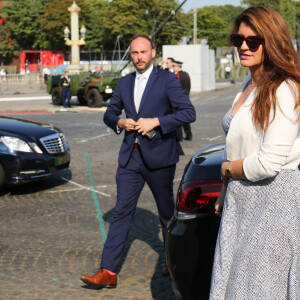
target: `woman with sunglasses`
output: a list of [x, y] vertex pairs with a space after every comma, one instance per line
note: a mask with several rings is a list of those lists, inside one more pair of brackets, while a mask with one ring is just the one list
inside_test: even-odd
[[216, 214], [223, 213], [216, 248], [210, 295], [210, 300], [237, 300], [252, 299], [257, 300], [292, 299], [300, 299], [300, 172], [298, 168], [300, 161], [300, 73], [298, 56], [293, 47], [287, 25], [283, 19], [276, 11], [263, 7], [250, 7], [235, 19], [230, 40], [238, 52], [242, 66], [250, 68], [250, 75], [243, 82], [231, 108], [225, 116], [222, 124], [226, 135], [226, 158], [222, 164], [221, 171], [224, 183], [216, 205]]

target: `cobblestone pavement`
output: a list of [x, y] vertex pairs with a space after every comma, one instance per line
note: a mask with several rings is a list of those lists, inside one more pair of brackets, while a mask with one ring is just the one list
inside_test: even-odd
[[[57, 125], [64, 131], [72, 150], [72, 158], [69, 170], [45, 180], [24, 185], [10, 189], [0, 198], [0, 299], [128, 299], [135, 300], [154, 299], [175, 300], [171, 287], [171, 279], [160, 274], [165, 260], [162, 239], [156, 207], [150, 191], [146, 185], [143, 190], [129, 235], [122, 267], [119, 272], [117, 289], [96, 290], [85, 286], [78, 278], [85, 273], [91, 274], [99, 264], [104, 240], [112, 215], [116, 194], [115, 178], [118, 152], [122, 138], [117, 136], [102, 123], [103, 112], [93, 113], [36, 114], [16, 115], [20, 117]], [[177, 169], [173, 188], [176, 192], [184, 167], [193, 153], [205, 145], [224, 141], [224, 136], [220, 127], [221, 118], [231, 102], [234, 91], [207, 93], [204, 100], [194, 102], [198, 116], [197, 121], [192, 126], [194, 137], [192, 142], [186, 141], [182, 143], [186, 155], [180, 159]], [[101, 214], [95, 208], [98, 204]], [[102, 215], [103, 223], [99, 222]]]

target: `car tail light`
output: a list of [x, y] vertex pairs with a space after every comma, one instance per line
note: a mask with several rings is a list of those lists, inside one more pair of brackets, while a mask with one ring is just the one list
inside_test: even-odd
[[184, 183], [180, 185], [178, 190], [176, 207], [178, 213], [197, 214], [213, 214], [215, 210], [214, 208], [214, 204], [218, 197], [222, 186], [222, 181], [216, 181], [198, 180]]

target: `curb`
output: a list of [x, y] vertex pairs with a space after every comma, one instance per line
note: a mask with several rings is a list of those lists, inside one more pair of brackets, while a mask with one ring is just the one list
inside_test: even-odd
[[30, 113], [34, 114], [59, 113], [84, 113], [82, 112], [89, 113], [94, 113], [105, 112], [107, 108], [107, 107], [96, 108], [82, 107], [78, 107], [74, 108], [68, 108], [64, 109], [60, 108], [38, 109], [39, 110], [31, 109], [22, 109], [18, 110], [14, 109], [10, 110], [0, 110], [0, 114], [17, 114]]

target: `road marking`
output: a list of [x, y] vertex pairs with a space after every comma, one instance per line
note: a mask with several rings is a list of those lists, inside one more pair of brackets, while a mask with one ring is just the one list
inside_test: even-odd
[[[60, 178], [63, 179], [63, 180], [73, 184], [74, 185], [78, 186], [79, 187], [81, 188], [79, 189], [83, 189], [91, 191], [99, 194], [104, 196], [111, 197], [110, 195], [100, 191], [96, 190], [96, 188], [95, 187], [89, 188], [91, 187], [87, 187], [73, 181], [63, 177]], [[80, 190], [78, 189], [66, 189], [68, 190], [63, 190], [65, 191]], [[52, 193], [58, 192], [62, 192], [62, 190], [58, 190], [60, 191], [52, 191], [49, 193], [54, 192]], [[105, 186], [99, 186], [102, 187], [107, 187]]]
[[207, 140], [211, 141], [224, 137], [223, 135], [221, 135], [211, 138], [202, 138], [203, 140]]
[[98, 139], [98, 138], [108, 136], [113, 134], [111, 133], [106, 133], [108, 134], [104, 134], [93, 137], [79, 141], [78, 143], [83, 143], [91, 140]]
[[[97, 195], [93, 190], [92, 195], [93, 193], [94, 202], [96, 209], [99, 224], [100, 232], [102, 237], [103, 243], [105, 243], [107, 236], [106, 230], [105, 228], [101, 210], [99, 200]], [[92, 175], [90, 166], [87, 153], [84, 153], [85, 159], [90, 181], [90, 183], [93, 189], [95, 189], [94, 181]]]

